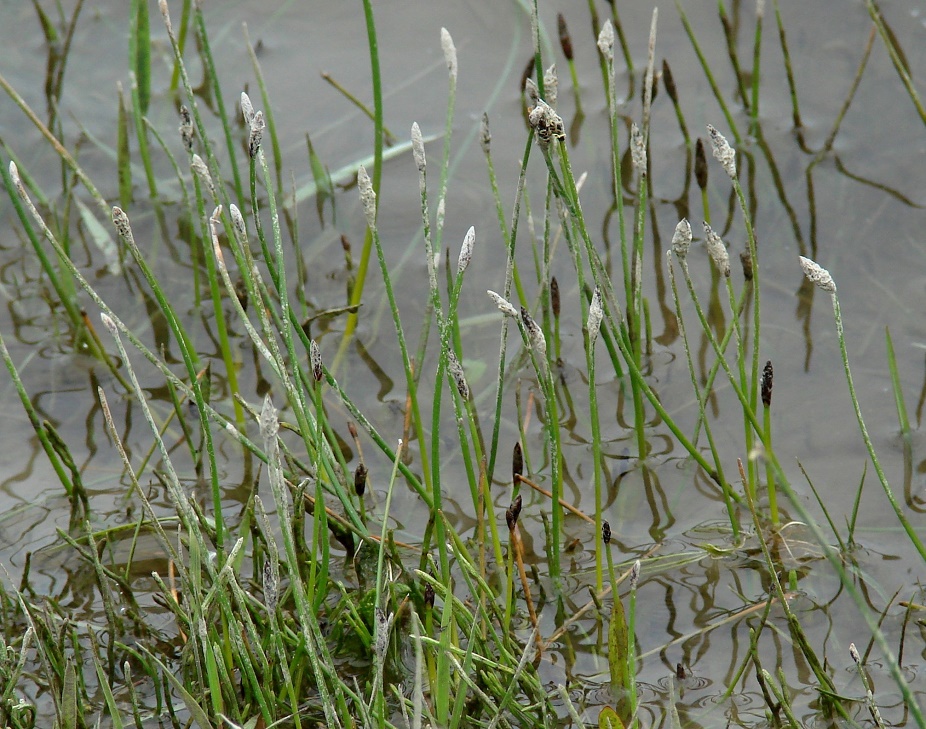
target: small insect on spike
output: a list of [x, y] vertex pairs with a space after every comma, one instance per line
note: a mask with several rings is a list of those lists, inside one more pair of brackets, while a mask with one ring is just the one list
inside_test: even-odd
[[565, 17], [562, 13], [558, 13], [557, 17], [558, 35], [562, 51], [567, 61], [572, 61], [574, 57], [571, 37], [568, 28]]
[[602, 531], [601, 537], [602, 536], [603, 543], [607, 545], [610, 542], [612, 535], [611, 527], [608, 520], [603, 520], [601, 529]]
[[455, 81], [457, 77], [457, 55], [454, 43], [450, 34], [446, 29], [442, 27], [440, 32], [441, 36], [441, 45], [447, 66], [450, 78]]
[[324, 376], [323, 364], [319, 346], [315, 340], [312, 340], [310, 344], [310, 362], [315, 380], [317, 382], [321, 382]]
[[603, 306], [600, 288], [596, 287], [589, 306], [589, 311], [586, 326], [590, 342], [590, 346], [594, 346], [600, 331], [600, 326], [603, 319]]
[[517, 524], [518, 519], [522, 508], [522, 498], [520, 493], [513, 501], [506, 511], [506, 522], [509, 530], [513, 530]]
[[487, 293], [493, 300], [500, 311], [507, 316], [515, 318], [519, 316], [517, 309], [509, 302], [497, 293], [491, 290], [487, 290]]
[[262, 111], [255, 112], [252, 120], [249, 126], [250, 128], [248, 143], [249, 154], [251, 158], [256, 158], [260, 149], [264, 127], [264, 116]]
[[722, 164], [730, 179], [736, 179], [736, 173], [735, 152], [724, 136], [718, 132], [718, 130], [711, 125], [706, 125], [710, 136], [714, 157]]
[[761, 396], [764, 407], [769, 408], [771, 403], [773, 380], [773, 368], [772, 363], [770, 360], [765, 363], [761, 380]]
[[729, 253], [720, 236], [715, 233], [709, 224], [705, 221], [703, 225], [705, 236], [705, 242], [708, 253], [715, 264], [724, 277], [730, 277]]
[[475, 241], [475, 230], [472, 225], [465, 235], [458, 260], [458, 267], [457, 272], [458, 276], [463, 274], [472, 258]]
[[607, 19], [600, 30], [597, 41], [597, 45], [601, 54], [605, 57], [608, 62], [613, 62], [614, 54], [614, 30], [610, 19]]
[[678, 258], [682, 259], [686, 257], [688, 253], [692, 239], [692, 232], [690, 224], [685, 217], [677, 225], [672, 240], [672, 247], [675, 254]]
[[630, 146], [633, 166], [639, 174], [646, 174], [647, 159], [646, 144], [642, 133], [635, 123], [632, 123], [630, 132], [631, 140]]
[[372, 229], [375, 229], [376, 217], [376, 195], [373, 189], [371, 181], [364, 166], [362, 164], [358, 170], [357, 177], [358, 187], [360, 194], [361, 201], [368, 226]]
[[640, 574], [641, 570], [641, 564], [640, 560], [636, 560], [633, 565], [631, 569], [629, 578], [630, 588], [631, 591], [635, 591], [637, 588]]
[[246, 92], [242, 92], [240, 96], [240, 105], [244, 121], [246, 125], [250, 126], [255, 116], [255, 112], [251, 100]]
[[489, 117], [487, 112], [483, 112], [480, 130], [480, 143], [484, 153], [488, 155], [490, 151], [491, 141], [492, 137], [491, 136], [489, 124]]
[[514, 487], [518, 485], [523, 474], [523, 454], [522, 447], [519, 442], [516, 442], [513, 448], [512, 457], [512, 483]]
[[542, 356], [545, 356], [547, 351], [545, 337], [540, 327], [532, 317], [525, 307], [521, 307], [521, 319], [526, 330], [532, 347]]
[[702, 191], [706, 190], [708, 181], [708, 170], [705, 150], [703, 140], [699, 137], [696, 142], [695, 159], [695, 176], [698, 186]]
[[365, 492], [368, 474], [368, 470], [364, 463], [360, 462], [356, 468], [354, 474], [354, 487], [356, 494], [362, 498]]
[[812, 260], [806, 257], [800, 256], [800, 263], [805, 276], [809, 281], [825, 291], [832, 293], [836, 293], [836, 285], [831, 275], [828, 271]]

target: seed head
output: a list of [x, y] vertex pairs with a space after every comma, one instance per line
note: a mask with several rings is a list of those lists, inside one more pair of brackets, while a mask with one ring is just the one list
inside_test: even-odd
[[672, 240], [672, 247], [675, 254], [678, 258], [683, 259], [686, 257], [692, 240], [692, 232], [690, 224], [685, 217], [677, 225]]
[[530, 111], [528, 117], [529, 122], [536, 132], [541, 147], [546, 149], [552, 141], [563, 141], [566, 137], [562, 118], [543, 100], [538, 98], [536, 104]]
[[411, 129], [411, 138], [413, 155], [419, 174], [424, 175], [426, 168], [426, 158], [424, 145], [422, 135], [418, 123], [414, 122]]
[[633, 166], [639, 174], [646, 174], [647, 158], [646, 145], [644, 137], [642, 133], [635, 123], [632, 122], [630, 136], [631, 134], [631, 153]]
[[210, 171], [204, 160], [199, 155], [194, 153], [191, 158], [191, 168], [195, 175], [200, 178], [213, 195], [215, 191]]
[[662, 77], [664, 86], [668, 95], [674, 104], [678, 104], [679, 100], [677, 88], [668, 61], [664, 58], [662, 66]]
[[610, 525], [608, 520], [602, 520], [602, 539], [604, 544], [609, 544], [612, 534]]
[[637, 588], [641, 569], [641, 564], [640, 560], [636, 560], [634, 564], [631, 569], [629, 578], [630, 586], [630, 590], [634, 592]]
[[516, 442], [513, 448], [512, 457], [512, 482], [513, 486], [517, 486], [523, 473], [523, 453], [522, 448], [519, 442]]
[[126, 243], [130, 247], [134, 247], [134, 238], [128, 216], [120, 207], [114, 206], [112, 210], [112, 219], [115, 227], [119, 235]]
[[486, 111], [482, 116], [480, 135], [480, 142], [484, 153], [488, 155], [490, 150], [491, 140], [492, 139], [489, 126], [489, 117]]
[[181, 122], [179, 129], [184, 146], [188, 152], [192, 152], [193, 148], [194, 130], [189, 109], [185, 105], [181, 105], [180, 110]]
[[512, 304], [495, 292], [491, 290], [487, 290], [487, 294], [491, 297], [500, 311], [507, 316], [515, 318], [519, 316], [517, 309]]
[[564, 55], [567, 61], [572, 61], [574, 57], [573, 48], [571, 38], [565, 18], [562, 13], [558, 13], [557, 20], [559, 41]]
[[453, 379], [460, 395], [463, 400], [468, 400], [470, 392], [463, 367], [453, 350], [449, 347], [447, 351], [448, 357], [448, 371]]
[[708, 253], [715, 264], [724, 277], [730, 277], [729, 253], [720, 236], [716, 234], [708, 223], [704, 221], [703, 225], [705, 236], [705, 241]]
[[769, 359], [764, 366], [761, 382], [761, 396], [764, 407], [770, 407], [771, 401], [773, 382], [773, 367], [771, 362]]
[[707, 125], [715, 158], [720, 161], [728, 175], [732, 179], [736, 179], [736, 173], [735, 152], [724, 136], [719, 133], [712, 125]]
[[614, 30], [610, 20], [611, 19], [607, 19], [601, 29], [598, 36], [597, 43], [599, 50], [609, 63], [613, 62], [614, 54]]
[[279, 429], [279, 423], [277, 417], [277, 411], [273, 405], [271, 397], [268, 393], [264, 399], [261, 411], [259, 417], [259, 430], [262, 437], [265, 441], [269, 441], [275, 438]]
[[522, 496], [519, 494], [513, 501], [506, 511], [506, 522], [510, 531], [513, 531], [517, 523], [522, 507]]
[[354, 488], [357, 495], [361, 497], [364, 496], [368, 474], [368, 470], [364, 463], [360, 462], [357, 466], [354, 473]]
[[363, 164], [358, 168], [357, 179], [360, 197], [367, 223], [371, 230], [375, 228], [376, 220], [376, 194], [372, 187], [372, 183]]
[[544, 86], [547, 102], [552, 108], [556, 107], [558, 92], [558, 78], [556, 72], [556, 67], [554, 63], [544, 72]]
[[238, 242], [243, 242], [247, 240], [247, 230], [245, 222], [239, 209], [233, 202], [229, 206], [229, 211]]
[[102, 322], [112, 336], [117, 336], [117, 328], [114, 320], [106, 312], [101, 312], [100, 316]]
[[603, 319], [603, 310], [602, 297], [600, 288], [596, 287], [590, 303], [588, 317], [586, 327], [590, 342], [590, 347], [593, 347], [597, 339], [600, 330], [600, 326]]
[[316, 382], [321, 382], [324, 376], [323, 364], [319, 346], [315, 340], [312, 340], [310, 344], [310, 362], [314, 378], [315, 378]]
[[248, 95], [246, 92], [242, 92], [240, 98], [240, 106], [245, 124], [250, 127], [255, 115], [255, 111]]
[[474, 248], [475, 238], [475, 230], [472, 225], [465, 235], [458, 260], [458, 268], [457, 272], [458, 276], [463, 274], [466, 268], [471, 260]]
[[547, 348], [545, 338], [541, 328], [531, 316], [526, 307], [521, 307], [521, 318], [529, 339], [531, 347], [535, 349], [541, 357], [545, 357]]
[[836, 293], [836, 285], [830, 273], [825, 269], [811, 259], [800, 256], [800, 263], [806, 278], [812, 283], [816, 285], [825, 291], [832, 293]]
[[852, 659], [856, 665], [861, 665], [861, 657], [854, 643], [850, 643], [849, 649], [850, 655]]
[[266, 554], [263, 567], [263, 588], [265, 603], [269, 612], [274, 613], [278, 602], [278, 584], [269, 556]]
[[695, 176], [697, 184], [702, 191], [706, 190], [708, 179], [708, 170], [703, 141], [699, 136], [696, 143], [695, 166]]
[[262, 111], [258, 111], [254, 113], [250, 126], [248, 145], [249, 154], [251, 158], [256, 158], [260, 148], [264, 126], [264, 116]]
[[457, 77], [457, 56], [455, 47], [451, 35], [443, 26], [441, 29], [441, 45], [451, 80], [455, 82]]

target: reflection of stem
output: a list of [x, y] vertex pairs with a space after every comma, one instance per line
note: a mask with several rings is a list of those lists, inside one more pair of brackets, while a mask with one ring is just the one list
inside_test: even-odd
[[893, 494], [879, 460], [863, 419], [850, 370], [838, 297], [834, 289], [831, 294], [838, 339], [851, 400], [868, 453], [888, 500], [911, 542], [915, 547], [922, 559], [926, 562], [926, 549], [901, 509]]

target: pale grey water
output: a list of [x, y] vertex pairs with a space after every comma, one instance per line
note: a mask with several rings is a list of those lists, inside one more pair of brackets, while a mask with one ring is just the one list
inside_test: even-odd
[[[864, 414], [896, 495], [910, 494], [909, 518], [922, 526], [926, 498], [919, 410], [926, 352], [926, 251], [923, 241], [926, 176], [926, 133], [879, 39], [833, 150], [814, 170], [812, 207], [804, 173], [814, 156], [797, 146], [771, 6], [763, 38], [761, 123], [797, 225], [796, 233], [759, 149], [749, 142], [739, 148], [741, 166], [754, 159], [755, 223], [759, 235], [764, 317], [762, 357], [773, 359], [776, 373], [773, 418], [777, 452], [807, 506], [814, 506], [794, 459], [804, 465], [842, 529], [867, 458], [846, 390], [829, 301], [817, 292], [806, 331], [798, 315], [799, 254], [810, 255], [831, 271], [838, 283], [849, 351]], [[457, 45], [460, 69], [444, 244], [454, 258], [467, 227], [477, 226], [478, 248], [460, 305], [471, 384], [482, 407], [489, 409], [499, 323], [483, 290], [502, 287], [503, 248], [476, 135], [482, 112], [488, 109], [507, 216], [525, 136], [517, 82], [530, 51], [528, 17], [513, 3], [407, 1], [376, 7], [389, 128], [403, 141], [413, 120], [430, 136], [443, 130], [447, 83], [438, 30], [448, 27]], [[369, 65], [360, 3], [209, 3], [205, 8], [227, 104], [246, 86], [259, 99], [240, 31], [244, 21], [256, 43], [285, 152], [284, 179], [309, 180], [304, 133], [332, 170], [365, 156], [371, 148], [372, 125], [318, 76], [325, 69], [362, 98], [369, 99]], [[151, 444], [140, 418], [105, 372], [70, 352], [45, 301], [47, 288], [15, 222], [0, 239], [0, 328], [42, 415], [53, 420], [83, 469], [99, 526], [116, 523], [123, 508], [119, 461], [105, 434], [93, 393], [98, 378], [116, 405], [124, 437], [139, 455]], [[618, 424], [618, 384], [599, 370], [599, 396], [612, 490], [607, 514], [626, 558], [662, 538], [666, 555], [723, 538], [698, 529], [725, 518], [721, 501], [666, 439], [653, 436], [655, 485], [647, 491], [631, 459], [635, 442]], [[0, 562], [17, 581], [27, 553], [37, 553], [31, 577], [37, 591], [60, 595], [78, 561], [55, 549], [55, 527], [67, 528], [68, 506], [5, 374], [0, 377]], [[60, 107], [70, 147], [81, 125], [95, 141], [85, 142], [79, 157], [109, 200], [118, 196], [109, 148], [115, 136], [116, 83], [126, 84], [125, 2], [87, 2], [75, 35]], [[689, 214], [698, 234], [702, 208], [694, 180], [684, 198], [684, 147], [669, 99], [661, 88], [654, 106], [650, 151], [660, 255], [647, 248], [645, 279], [654, 319], [653, 379], [668, 410], [689, 425], [695, 412], [680, 344], [671, 334], [671, 302], [654, 284], [664, 273], [664, 254], [679, 214]], [[871, 26], [863, 2], [807, 3], [782, 2], [808, 148], [819, 149], [850, 86]], [[742, 604], [734, 593], [758, 598], [766, 589], [762, 566], [718, 562], [715, 571], [705, 562], [655, 574], [641, 588], [640, 648], [648, 652]], [[555, 35], [555, 12], [565, 13], [575, 40], [586, 118], [571, 153], [575, 172], [589, 172], [581, 203], [599, 241], [610, 195], [605, 112], [585, 1], [541, 3], [545, 30]], [[426, 291], [415, 166], [407, 154], [386, 164], [379, 225], [400, 289], [406, 331], [416, 337]], [[370, 358], [352, 357], [339, 378], [389, 440], [397, 438], [405, 391], [388, 313], [373, 289], [358, 336]], [[749, 645], [745, 622], [672, 647], [645, 661], [643, 701], [650, 711], [664, 699], [666, 672], [680, 660], [707, 681], [684, 696], [684, 710], [694, 720], [719, 692]], [[318, 310], [344, 303], [342, 232], [359, 251], [364, 225], [353, 188], [338, 195], [336, 225], [320, 226], [312, 200], [300, 206], [299, 232], [302, 249], [313, 262], [306, 295]], [[878, 581], [876, 609], [900, 586], [909, 594], [918, 575], [870, 467], [862, 504], [857, 559]], [[577, 295], [564, 254], [554, 269], [564, 287], [563, 354], [577, 415], [574, 437], [566, 447], [570, 500], [589, 511], [592, 503]], [[45, 45], [30, 5], [0, 1], [0, 71], [44, 117]], [[702, 136], [707, 122], [729, 132], [672, 6], [662, 4], [656, 57], [671, 62], [690, 132]], [[843, 647], [863, 633], [854, 607], [837, 601], [838, 584], [821, 564], [805, 582], [800, 615], [831, 641], [833, 665], [849, 664]], [[0, 103], [0, 135], [55, 200], [61, 176], [48, 147], [5, 96]], [[714, 4], [708, 0], [683, 4], [742, 130], [748, 125], [733, 97], [734, 84]], [[926, 70], [924, 13], [911, 2], [881, 5], [917, 79]], [[194, 320], [189, 262], [158, 242], [139, 178], [132, 221], [159, 246], [161, 270], [177, 282], [176, 298]], [[126, 318], [149, 338], [151, 325], [134, 286], [104, 273], [98, 252], [89, 245], [78, 257], [103, 293], [121, 302]], [[609, 701], [601, 666], [585, 648], [596, 639], [576, 637], [578, 654], [543, 667], [553, 681], [584, 674], [590, 706]], [[906, 470], [886, 365], [883, 328], [890, 325], [914, 430], [912, 457]], [[153, 122], [179, 151], [173, 105], [164, 95], [168, 74], [164, 36], [153, 13], [156, 32]], [[715, 431], [731, 475], [741, 451], [742, 428], [732, 393], [721, 383]], [[620, 9], [638, 68], [643, 68], [652, 3], [632, 3]], [[571, 560], [577, 605], [584, 603], [594, 536], [583, 522], [569, 522], [566, 531], [586, 545]], [[468, 491], [449, 435], [446, 462], [450, 514], [466, 526]], [[426, 516], [411, 491], [399, 493], [393, 505], [406, 539], [418, 534]], [[709, 171], [712, 215], [719, 228], [725, 219], [729, 185], [713, 160]], [[229, 508], [234, 514], [242, 470], [234, 447], [222, 448]], [[541, 501], [526, 504], [524, 527], [542, 562]], [[561, 113], [572, 133], [573, 98], [565, 64], [557, 48]], [[544, 179], [535, 155], [530, 193], [538, 232]], [[514, 397], [507, 401], [501, 453], [507, 455], [515, 437]], [[742, 4], [740, 46], [751, 59], [752, 4]], [[333, 357], [342, 323], [320, 330], [323, 354]], [[762, 708], [753, 686], [741, 698], [739, 721]], [[737, 254], [746, 241], [738, 213], [725, 238]], [[707, 258], [696, 248], [691, 263], [706, 292]], [[536, 416], [531, 429], [534, 468], [543, 464]], [[715, 726], [734, 712], [724, 703], [701, 721]], [[531, 282], [526, 223], [521, 222], [522, 264]], [[435, 185], [442, 141], [427, 146]], [[388, 474], [365, 449], [380, 488]], [[622, 113], [639, 120], [639, 97], [623, 106]], [[909, 669], [922, 674], [922, 653], [909, 652]], [[243, 388], [258, 397], [254, 374], [245, 374]], [[160, 388], [160, 379], [148, 371], [146, 386]], [[9, 202], [2, 197], [3, 219], [10, 220]], [[509, 497], [498, 487], [499, 506]]]

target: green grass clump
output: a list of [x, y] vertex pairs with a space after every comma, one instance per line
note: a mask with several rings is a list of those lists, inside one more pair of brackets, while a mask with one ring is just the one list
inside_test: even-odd
[[[91, 726], [106, 715], [111, 725], [404, 727], [720, 725], [717, 714], [680, 716], [678, 702], [688, 677], [680, 662], [664, 692], [647, 683], [648, 660], [735, 621], [749, 647], [714, 676], [722, 710], [736, 708], [735, 693], [761, 696], [754, 714], [735, 719], [741, 725], [797, 726], [808, 720], [882, 724], [883, 710], [864, 666], [874, 651], [906, 713], [896, 721], [923, 728], [922, 692], [911, 685], [884, 624], [899, 619], [891, 600], [874, 608], [852, 555], [855, 515], [844, 539], [822, 504], [832, 535], [824, 532], [793, 486], [772, 439], [772, 365], [764, 351], [762, 292], [767, 285], [741, 160], [757, 150], [777, 169], [762, 135], [759, 108], [762, 14], [755, 19], [751, 71], [743, 70], [734, 31], [722, 3], [719, 16], [743, 109], [723, 97], [684, 11], [678, 12], [736, 145], [710, 124], [706, 130], [727, 207], [727, 223], [712, 220], [705, 144], [689, 138], [685, 106], [666, 63], [662, 74], [684, 141], [687, 196], [692, 156], [703, 207], [703, 241], [712, 262], [694, 261], [692, 225], [679, 219], [665, 263], [655, 255], [652, 112], [657, 83], [657, 14], [652, 15], [645, 68], [637, 74], [619, 18], [592, 18], [602, 74], [612, 213], [616, 213], [617, 253], [605, 255], [586, 212], [556, 101], [558, 78], [545, 64], [536, 4], [532, 13], [535, 78], [526, 79], [524, 150], [509, 218], [495, 171], [488, 115], [479, 129], [504, 252], [503, 283], [484, 300], [501, 336], [493, 383], [475, 392], [469, 378], [474, 357], [463, 310], [464, 291], [485, 289], [469, 264], [485, 255], [489, 233], [470, 226], [454, 259], [440, 268], [451, 174], [458, 67], [453, 38], [444, 29], [440, 40], [448, 71], [448, 104], [435, 204], [429, 196], [429, 161], [419, 125], [393, 155], [411, 149], [418, 175], [428, 296], [415, 341], [410, 335], [401, 287], [381, 239], [380, 195], [387, 137], [372, 3], [364, 2], [373, 85], [373, 157], [351, 166], [357, 190], [339, 194], [312, 143], [308, 145], [315, 194], [359, 196], [365, 240], [344, 301], [318, 316], [347, 315], [330, 361], [308, 315], [298, 231], [289, 214], [300, 193], [284, 191], [280, 147], [256, 53], [252, 52], [264, 109], [240, 94], [242, 128], [223, 95], [200, 5], [185, 3], [178, 34], [162, 2], [180, 104], [183, 157], [178, 161], [147, 116], [152, 105], [150, 28], [145, 2], [134, 2], [130, 16], [131, 102], [119, 101], [118, 206], [110, 206], [58, 138], [1, 77], [0, 84], [53, 145], [64, 171], [90, 192], [95, 208], [80, 209], [84, 224], [117, 252], [112, 263], [131, 267], [162, 327], [164, 341], [151, 341], [74, 259], [67, 230], [21, 164], [4, 164], [4, 186], [63, 312], [73, 349], [97, 358], [113, 375], [93, 392], [121, 462], [127, 518], [102, 521], [67, 445], [39, 415], [1, 336], [0, 350], [23, 405], [69, 501], [72, 516], [56, 547], [76, 562], [97, 606], [89, 617], [33, 586], [31, 567], [0, 584], [0, 726]], [[649, 496], [662, 476], [656, 442], [667, 441], [726, 518], [710, 537], [673, 552], [660, 543], [666, 532], [653, 527], [654, 545], [627, 544], [610, 526], [618, 513], [600, 393], [608, 380], [617, 388], [626, 467]], [[760, 564], [762, 583], [737, 586], [740, 608], [654, 646], [647, 583], [674, 569], [712, 571], [721, 558], [735, 567]], [[380, 294], [404, 378], [404, 422], [381, 425], [343, 375], [345, 358], [363, 350], [358, 329]], [[660, 284], [666, 275], [696, 415], [691, 423], [666, 405], [654, 365], [653, 307], [644, 263], [652, 259]], [[191, 231], [198, 320], [182, 311], [131, 221], [149, 212], [180, 217]], [[803, 582], [824, 571], [854, 603], [864, 629], [840, 665], [858, 670], [859, 687], [834, 668], [833, 639], [815, 634], [795, 606]], [[848, 389], [870, 459], [906, 540], [924, 564], [926, 551], [877, 457], [856, 395], [835, 284], [826, 270], [801, 257], [807, 281], [830, 294]], [[140, 458], [113, 415], [116, 399], [128, 399], [146, 423], [152, 451]], [[186, 32], [192, 28], [215, 110], [215, 135], [187, 72]], [[619, 97], [615, 34], [626, 61], [630, 93], [642, 86], [639, 118], [629, 119]], [[150, 199], [134, 201], [128, 128], [133, 126]], [[745, 232], [743, 275], [734, 274], [724, 237], [734, 223]], [[819, 558], [808, 568], [791, 558], [797, 519]], [[244, 463], [245, 487], [229, 498], [221, 453]], [[573, 399], [565, 360], [584, 364], [586, 414]], [[570, 418], [582, 421], [591, 458], [573, 456]], [[571, 39], [560, 18], [578, 115], [582, 109]], [[415, 525], [394, 504], [412, 493], [427, 517]], [[593, 488], [593, 515], [570, 502], [580, 479]], [[576, 635], [587, 644], [586, 682], [572, 674]], [[586, 569], [571, 570], [579, 532], [595, 556]], [[709, 412], [721, 383], [736, 402], [719, 419]], [[888, 339], [898, 412], [905, 438], [910, 429]], [[244, 351], [250, 352], [266, 386], [251, 394]], [[153, 171], [160, 153], [176, 173], [162, 182]], [[170, 409], [151, 398], [152, 380], [169, 391]], [[746, 119], [753, 144], [747, 156], [737, 122]], [[577, 691], [601, 685], [600, 699], [586, 701]], [[734, 446], [722, 444], [719, 429], [736, 434]], [[366, 489], [378, 465], [375, 494]], [[366, 281], [378, 265], [374, 293]], [[565, 350], [567, 336], [582, 355]]]

